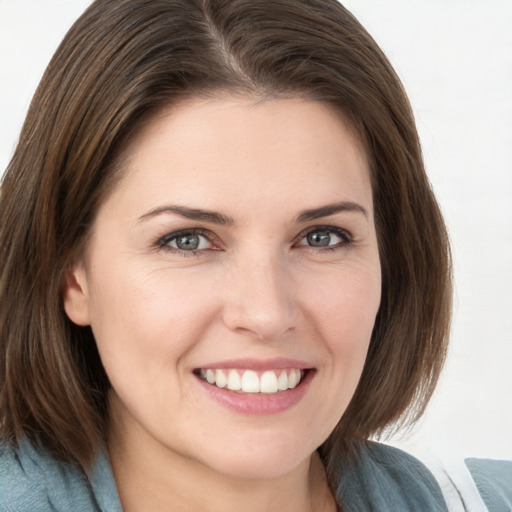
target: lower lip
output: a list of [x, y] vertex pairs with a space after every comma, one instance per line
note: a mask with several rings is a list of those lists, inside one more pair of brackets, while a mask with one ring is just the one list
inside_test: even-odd
[[295, 388], [270, 394], [260, 393], [243, 393], [229, 390], [226, 388], [219, 388], [197, 377], [198, 381], [203, 388], [212, 398], [222, 405], [239, 413], [250, 415], [270, 415], [282, 412], [296, 405], [304, 396], [314, 376], [314, 370], [309, 370], [306, 374], [301, 382]]

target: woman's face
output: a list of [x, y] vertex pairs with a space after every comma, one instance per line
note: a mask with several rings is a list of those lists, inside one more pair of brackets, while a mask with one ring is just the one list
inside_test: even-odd
[[330, 107], [314, 101], [279, 99], [258, 102], [228, 97], [208, 100], [190, 100], [156, 116], [130, 144], [123, 165], [123, 178], [99, 209], [86, 252], [69, 274], [63, 300], [68, 316], [79, 325], [91, 325], [111, 387], [112, 434], [121, 433], [143, 453], [153, 453], [171, 460], [186, 460], [226, 474], [251, 477], [278, 476], [297, 468], [329, 435], [345, 411], [360, 377], [380, 299], [381, 279], [367, 160], [351, 130]]

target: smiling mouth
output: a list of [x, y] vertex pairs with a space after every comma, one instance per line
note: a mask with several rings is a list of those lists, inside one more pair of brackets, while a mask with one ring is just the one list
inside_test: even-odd
[[257, 371], [246, 369], [205, 369], [201, 368], [195, 370], [193, 373], [201, 379], [218, 388], [225, 389], [240, 393], [252, 393], [273, 394], [293, 389], [302, 382], [308, 371], [295, 368], [291, 368], [275, 370]]

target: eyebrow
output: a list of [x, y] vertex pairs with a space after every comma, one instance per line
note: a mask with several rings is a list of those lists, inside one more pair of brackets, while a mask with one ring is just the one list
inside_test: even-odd
[[[179, 205], [166, 205], [151, 210], [140, 217], [139, 222], [144, 221], [156, 216], [166, 213], [173, 213], [192, 220], [199, 220], [219, 225], [234, 226], [236, 222], [230, 217], [215, 211], [188, 207]], [[298, 214], [294, 220], [297, 224], [333, 215], [342, 212], [357, 212], [362, 214], [368, 219], [368, 211], [361, 205], [357, 203], [348, 201], [344, 201], [331, 204], [316, 208], [305, 210]]]
[[357, 212], [362, 214], [368, 219], [368, 210], [361, 205], [357, 203], [349, 201], [343, 201], [341, 202], [335, 203], [312, 209], [304, 210], [296, 217], [295, 222], [299, 223], [313, 220], [343, 212]]
[[144, 221], [164, 213], [173, 213], [189, 219], [205, 221], [210, 223], [222, 225], [232, 226], [235, 224], [234, 220], [230, 217], [214, 211], [189, 207], [178, 205], [166, 205], [154, 209], [141, 216], [139, 222]]

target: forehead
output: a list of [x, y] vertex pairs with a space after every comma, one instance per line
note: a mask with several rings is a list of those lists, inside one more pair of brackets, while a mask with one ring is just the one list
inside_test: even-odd
[[235, 97], [212, 98], [196, 98], [185, 101], [157, 113], [145, 124], [126, 146], [121, 165], [122, 178], [115, 192], [130, 196], [135, 204], [138, 196], [146, 195], [149, 201], [157, 202], [166, 200], [166, 195], [179, 195], [180, 202], [194, 206], [199, 200], [203, 207], [218, 209], [228, 202], [264, 207], [265, 201], [307, 201], [312, 204], [300, 204], [300, 208], [315, 207], [317, 202], [325, 203], [343, 200], [358, 200], [371, 210], [371, 189], [367, 159], [354, 129], [333, 107], [321, 102], [296, 98], [259, 101]]

